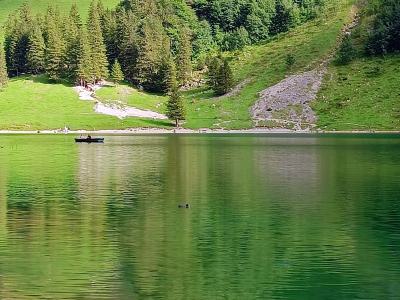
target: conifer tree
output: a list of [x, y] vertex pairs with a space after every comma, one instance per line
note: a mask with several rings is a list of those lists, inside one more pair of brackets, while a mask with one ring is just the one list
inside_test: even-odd
[[175, 126], [178, 127], [179, 125], [179, 121], [185, 119], [184, 115], [184, 111], [181, 94], [179, 90], [179, 86], [177, 80], [177, 73], [175, 64], [171, 58], [168, 65], [168, 72], [167, 81], [169, 93], [169, 98], [167, 104], [167, 114], [166, 112], [168, 118], [175, 121]]
[[70, 77], [74, 77], [77, 68], [78, 62], [78, 58], [80, 54], [79, 51], [79, 44], [80, 32], [82, 25], [81, 19], [77, 8], [74, 3], [71, 8], [69, 15], [66, 19], [64, 23], [65, 31], [66, 51], [67, 75]]
[[29, 71], [33, 74], [38, 74], [44, 70], [45, 66], [45, 52], [46, 48], [42, 32], [40, 28], [39, 24], [34, 24], [29, 36], [27, 58]]
[[218, 75], [220, 71], [222, 64], [222, 56], [219, 55], [212, 58], [208, 64], [208, 75], [207, 82], [208, 86], [215, 90], [217, 89], [219, 83], [218, 79]]
[[356, 54], [356, 51], [352, 41], [350, 35], [346, 35], [343, 39], [342, 43], [338, 51], [336, 59], [336, 63], [344, 65], [350, 63], [354, 58]]
[[106, 53], [106, 49], [101, 28], [100, 17], [98, 10], [98, 6], [94, 0], [93, 0], [90, 6], [89, 13], [88, 24], [87, 24], [89, 35], [89, 43], [91, 48], [92, 66], [93, 73], [94, 77], [93, 81], [95, 82], [102, 79], [106, 79], [109, 75], [108, 68], [108, 63]]
[[[118, 28], [116, 15], [113, 11], [107, 10], [104, 14], [102, 18], [102, 30], [104, 39], [104, 43], [105, 43], [108, 61], [110, 65], [118, 58], [119, 52], [118, 50], [120, 45], [118, 42], [117, 30]], [[131, 24], [131, 29], [133, 25], [135, 24]]]
[[124, 75], [122, 71], [121, 66], [117, 59], [116, 59], [113, 65], [112, 64], [112, 69], [111, 76], [113, 80], [115, 83], [119, 83], [124, 80]]
[[215, 94], [219, 96], [227, 93], [232, 88], [233, 84], [233, 74], [231, 68], [227, 59], [220, 55], [213, 58], [210, 63], [208, 67], [209, 68], [208, 75], [208, 85], [214, 90]]
[[[138, 73], [137, 68], [138, 55], [139, 49], [139, 45], [141, 40], [137, 31], [138, 26], [138, 20], [133, 13], [125, 13], [125, 9], [121, 8], [116, 13], [117, 24], [115, 40], [116, 46], [113, 50], [114, 50], [115, 56], [119, 61], [122, 67], [126, 80], [133, 82], [138, 83], [137, 76]], [[108, 53], [112, 55], [112, 51]]]
[[59, 79], [62, 75], [64, 59], [64, 45], [61, 34], [55, 20], [48, 22], [47, 32], [48, 36], [46, 55], [46, 71], [50, 78], [50, 79], [55, 80]]
[[143, 24], [138, 52], [138, 59], [136, 69], [136, 81], [145, 88], [152, 91], [163, 91], [164, 87], [163, 81], [161, 77], [163, 73], [162, 69], [165, 65], [166, 58], [170, 53], [170, 41], [163, 28], [161, 20], [157, 16], [151, 15], [146, 18]]
[[74, 25], [79, 29], [82, 27], [82, 21], [76, 4], [74, 3], [71, 7], [69, 15], [69, 18]]
[[229, 92], [233, 86], [233, 73], [231, 68], [227, 59], [224, 59], [221, 67], [218, 74], [218, 85], [215, 91], [216, 91], [217, 95], [223, 95]]
[[3, 46], [0, 43], [0, 89], [7, 85], [8, 78], [6, 64], [4, 52]]
[[88, 81], [92, 81], [94, 77], [91, 61], [91, 48], [88, 41], [87, 34], [84, 28], [81, 28], [78, 35], [77, 50], [78, 55], [77, 58], [77, 64], [76, 68], [74, 72], [76, 82], [80, 84], [81, 86], [85, 86]]
[[19, 11], [20, 19], [20, 31], [21, 35], [19, 39], [19, 43], [17, 45], [17, 51], [19, 68], [21, 73], [29, 73], [28, 61], [29, 37], [31, 31], [33, 26], [33, 17], [31, 9], [29, 5], [25, 1], [22, 5]]
[[6, 59], [7, 65], [11, 76], [17, 76], [21, 73], [26, 73], [29, 71], [28, 68], [27, 58], [28, 42], [29, 35], [33, 24], [33, 19], [30, 7], [25, 3], [20, 8], [16, 13], [10, 15], [7, 22], [5, 39]]
[[8, 73], [12, 76], [18, 76], [18, 68], [17, 63], [15, 58], [16, 46], [18, 42], [19, 35], [17, 33], [19, 24], [18, 19], [16, 14], [10, 14], [7, 21], [6, 25], [5, 40], [5, 56]]
[[183, 84], [187, 83], [190, 79], [192, 75], [192, 66], [191, 61], [192, 51], [192, 47], [189, 33], [185, 30], [184, 29], [180, 35], [180, 42], [179, 46], [178, 57], [177, 58], [179, 62], [178, 67], [178, 78], [180, 83]]

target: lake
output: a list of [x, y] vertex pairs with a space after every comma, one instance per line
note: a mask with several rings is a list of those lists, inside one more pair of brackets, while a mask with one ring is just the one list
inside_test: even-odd
[[[106, 144], [75, 144], [72, 136], [17, 135], [0, 137], [0, 299], [400, 299], [400, 137], [393, 135], [196, 135], [106, 136]], [[177, 208], [180, 203], [190, 203], [190, 209]]]

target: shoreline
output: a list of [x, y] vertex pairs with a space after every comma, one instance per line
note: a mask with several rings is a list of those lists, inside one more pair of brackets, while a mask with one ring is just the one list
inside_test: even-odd
[[183, 128], [173, 129], [149, 128], [131, 128], [133, 129], [111, 130], [70, 130], [66, 132], [62, 130], [0, 130], [0, 135], [85, 135], [89, 134], [96, 135], [102, 134], [107, 135], [147, 135], [170, 134], [289, 134], [334, 134], [400, 134], [400, 130], [344, 130], [340, 131], [324, 130], [300, 130], [278, 129], [250, 128], [252, 129], [232, 129], [234, 130], [201, 128], [202, 129], [187, 129]]

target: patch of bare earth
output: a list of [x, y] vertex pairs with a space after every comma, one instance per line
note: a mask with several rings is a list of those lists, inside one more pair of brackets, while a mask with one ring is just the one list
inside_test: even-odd
[[315, 126], [316, 116], [310, 106], [310, 102], [315, 99], [320, 88], [325, 71], [324, 66], [323, 68], [290, 76], [277, 84], [262, 91], [258, 100], [251, 109], [251, 114], [255, 127], [284, 128], [288, 128], [298, 130], [303, 129], [311, 129]]

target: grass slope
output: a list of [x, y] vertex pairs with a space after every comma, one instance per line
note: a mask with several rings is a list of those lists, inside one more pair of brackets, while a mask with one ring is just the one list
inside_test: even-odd
[[[333, 62], [329, 66], [323, 86], [313, 106], [319, 117], [318, 128], [330, 130], [400, 130], [400, 95], [399, 91], [400, 81], [400, 54], [389, 55], [383, 58], [377, 57], [365, 57], [364, 47], [374, 18], [373, 15], [363, 14], [359, 24], [354, 30], [351, 35], [357, 51], [357, 58], [348, 65], [339, 66]], [[361, 11], [369, 7], [372, 3], [361, 3]]]
[[37, 130], [62, 128], [66, 125], [73, 129], [87, 129], [91, 130], [100, 129], [122, 129], [132, 127], [161, 127], [168, 126], [170, 123], [145, 119], [131, 118], [123, 120], [114, 117], [98, 114], [93, 111], [93, 102], [79, 100], [77, 93], [67, 84], [50, 84], [45, 76], [33, 76], [31, 77], [22, 77], [11, 80], [7, 88], [0, 92], [0, 129], [21, 130]]
[[[213, 128], [226, 128], [231, 129], [252, 127], [252, 122], [250, 118], [249, 109], [257, 99], [260, 91], [277, 83], [283, 79], [289, 74], [311, 69], [328, 55], [335, 46], [342, 27], [349, 21], [349, 13], [353, 0], [338, 0], [324, 15], [313, 21], [298, 27], [288, 33], [281, 35], [272, 41], [262, 45], [248, 47], [243, 51], [234, 55], [233, 64], [236, 81], [240, 82], [247, 79], [251, 81], [236, 95], [231, 97], [215, 99], [209, 90], [203, 88], [192, 91], [186, 93], [187, 121], [186, 126], [190, 128], [208, 127]], [[286, 66], [286, 55], [292, 53], [296, 59], [295, 65], [289, 71]]]
[[113, 102], [117, 101], [121, 102], [126, 105], [131, 106], [137, 107], [137, 108], [155, 111], [161, 113], [165, 113], [165, 105], [168, 97], [143, 92], [136, 90], [138, 89], [133, 88], [126, 84], [122, 84], [114, 87], [110, 86], [104, 87], [96, 92], [96, 96], [103, 102]]
[[[29, 4], [35, 13], [45, 13], [49, 4], [55, 5], [59, 8], [61, 12], [69, 12], [70, 8], [72, 4], [76, 3], [82, 17], [86, 18], [89, 6], [92, 0], [56, 0], [58, 1], [50, 0], [0, 0], [0, 22], [2, 25], [6, 21], [9, 14], [13, 12], [17, 9], [25, 2]], [[121, 0], [101, 0], [106, 8], [111, 8], [116, 6]]]
[[317, 100], [314, 104], [314, 108], [319, 116], [318, 126], [322, 129], [333, 130], [400, 130], [400, 95], [399, 91], [400, 81], [400, 56], [393, 55], [385, 58], [368, 58], [358, 59], [346, 66], [331, 66], [326, 77], [326, 81], [319, 95]]

